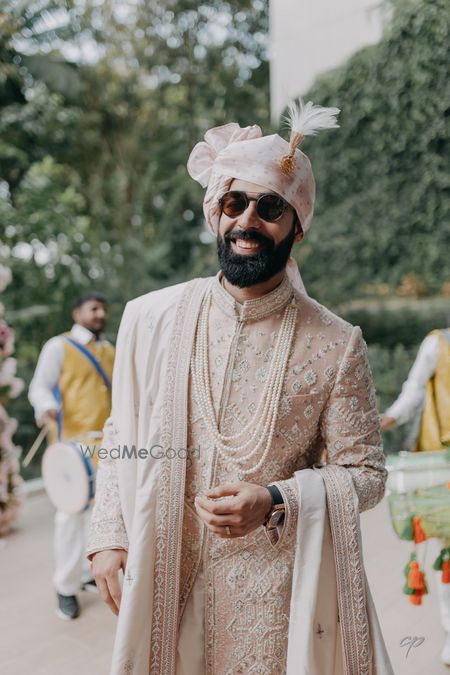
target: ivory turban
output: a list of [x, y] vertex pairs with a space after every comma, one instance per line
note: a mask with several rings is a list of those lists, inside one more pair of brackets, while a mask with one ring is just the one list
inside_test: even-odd
[[206, 131], [204, 140], [196, 145], [190, 155], [187, 167], [190, 175], [206, 189], [203, 206], [206, 223], [212, 232], [217, 234], [220, 216], [218, 198], [229, 189], [233, 179], [241, 179], [258, 185], [283, 197], [295, 210], [304, 232], [308, 230], [312, 220], [315, 195], [315, 183], [310, 161], [304, 153], [295, 149], [295, 170], [288, 174], [284, 173], [280, 167], [280, 159], [289, 153], [289, 143], [276, 134], [263, 137], [260, 127], [256, 125], [242, 128], [236, 123], [231, 123]]

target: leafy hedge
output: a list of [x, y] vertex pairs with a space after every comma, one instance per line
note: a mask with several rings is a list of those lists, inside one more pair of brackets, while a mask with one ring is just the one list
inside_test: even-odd
[[370, 344], [375, 344], [391, 350], [400, 344], [407, 349], [415, 348], [431, 330], [444, 327], [450, 325], [450, 299], [442, 298], [434, 298], [417, 301], [402, 302], [395, 300], [374, 304], [358, 302], [353, 306], [338, 308], [338, 313], [354, 325], [360, 325], [366, 341]]
[[335, 105], [341, 109], [339, 130], [324, 132], [316, 138], [304, 142], [305, 150], [312, 160], [318, 188], [316, 214], [313, 226], [298, 254], [306, 284], [313, 295], [328, 303], [340, 302], [344, 299], [364, 295], [368, 284], [386, 284], [394, 292], [408, 275], [413, 274], [420, 282], [425, 293], [437, 293], [450, 278], [450, 174], [448, 170], [450, 151], [450, 80], [447, 73], [450, 60], [450, 16], [448, 0], [412, 0], [394, 3], [392, 20], [380, 42], [358, 52], [343, 66], [318, 79], [306, 97], [323, 105]]

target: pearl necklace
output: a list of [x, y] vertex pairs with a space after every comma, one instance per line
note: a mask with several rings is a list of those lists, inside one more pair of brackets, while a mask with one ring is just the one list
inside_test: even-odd
[[[272, 445], [286, 371], [295, 331], [297, 312], [297, 305], [292, 301], [286, 306], [267, 378], [253, 418], [258, 422], [254, 425], [253, 420], [238, 432], [228, 436], [220, 433], [212, 399], [209, 364], [208, 329], [208, 320], [211, 303], [211, 291], [203, 301], [199, 317], [194, 348], [191, 363], [191, 368], [194, 390], [206, 428], [213, 438], [219, 454], [238, 469], [238, 476], [241, 481], [247, 475], [257, 472], [263, 464]], [[254, 457], [264, 445], [259, 460], [251, 467], [243, 469], [241, 465]], [[242, 454], [252, 443], [254, 448]], [[248, 440], [239, 442], [246, 435]]]

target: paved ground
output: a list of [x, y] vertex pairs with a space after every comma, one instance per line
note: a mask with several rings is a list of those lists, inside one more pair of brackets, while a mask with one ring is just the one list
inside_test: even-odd
[[0, 599], [0, 673], [11, 675], [91, 675], [107, 675], [116, 619], [96, 594], [81, 591], [78, 597], [82, 606], [82, 615], [70, 623], [56, 617], [54, 592], [51, 583], [52, 565], [51, 561], [53, 509], [45, 495], [28, 497], [19, 529], [0, 543], [1, 576]]
[[[384, 637], [393, 666], [395, 675], [450, 675], [450, 669], [440, 662], [440, 654], [446, 635], [440, 624], [438, 613], [438, 604], [435, 583], [435, 574], [431, 568], [439, 550], [435, 540], [428, 541], [427, 546], [425, 567], [429, 584], [429, 593], [420, 607], [413, 606], [401, 591], [404, 583], [403, 569], [409, 558], [412, 548], [410, 543], [399, 540], [394, 533], [390, 523], [387, 501], [383, 500], [375, 509], [362, 514], [361, 519], [365, 565], [370, 586], [382, 628]], [[400, 646], [401, 641], [407, 638], [424, 638], [423, 642], [416, 640], [406, 656], [407, 646]]]
[[[82, 616], [73, 622], [64, 622], [57, 618], [54, 611], [54, 598], [51, 583], [51, 546], [53, 509], [44, 495], [28, 497], [19, 528], [7, 538], [0, 541], [1, 578], [0, 597], [0, 673], [11, 675], [99, 675], [107, 675], [116, 619], [96, 595], [84, 592], [79, 596], [82, 607]], [[385, 501], [375, 509], [362, 516], [364, 547], [367, 573], [396, 675], [450, 675], [450, 670], [439, 662], [439, 652], [445, 635], [438, 621], [436, 593], [432, 578], [430, 582], [431, 592], [421, 608], [413, 607], [401, 593], [403, 581], [402, 569], [409, 556], [410, 545], [397, 539], [391, 530]], [[405, 648], [399, 642], [408, 637], [424, 638], [422, 644], [412, 647], [407, 658]], [[429, 569], [434, 552], [429, 551]]]

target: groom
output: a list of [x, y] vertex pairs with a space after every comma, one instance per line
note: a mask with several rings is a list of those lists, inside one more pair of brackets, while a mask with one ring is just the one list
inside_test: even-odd
[[[305, 135], [335, 125], [336, 110], [309, 105], [292, 111], [292, 131], [289, 144], [277, 135], [263, 137], [258, 126], [241, 129], [236, 123], [210, 130], [190, 155], [188, 170], [207, 189], [204, 202], [205, 221], [216, 235], [220, 270], [214, 278], [199, 279], [148, 294], [127, 304], [119, 332], [111, 418], [106, 427], [110, 447], [133, 442], [138, 447], [201, 448], [192, 463], [166, 453], [163, 459], [102, 460], [88, 553], [102, 597], [119, 617], [111, 673], [198, 675], [234, 673], [347, 673], [392, 673], [364, 575], [359, 538], [359, 511], [374, 507], [383, 496], [386, 476], [372, 380], [362, 333], [305, 295], [296, 263], [289, 257], [293, 244], [301, 241], [312, 220], [315, 184], [309, 159], [297, 148]], [[122, 593], [118, 578], [120, 568], [126, 573]]]

